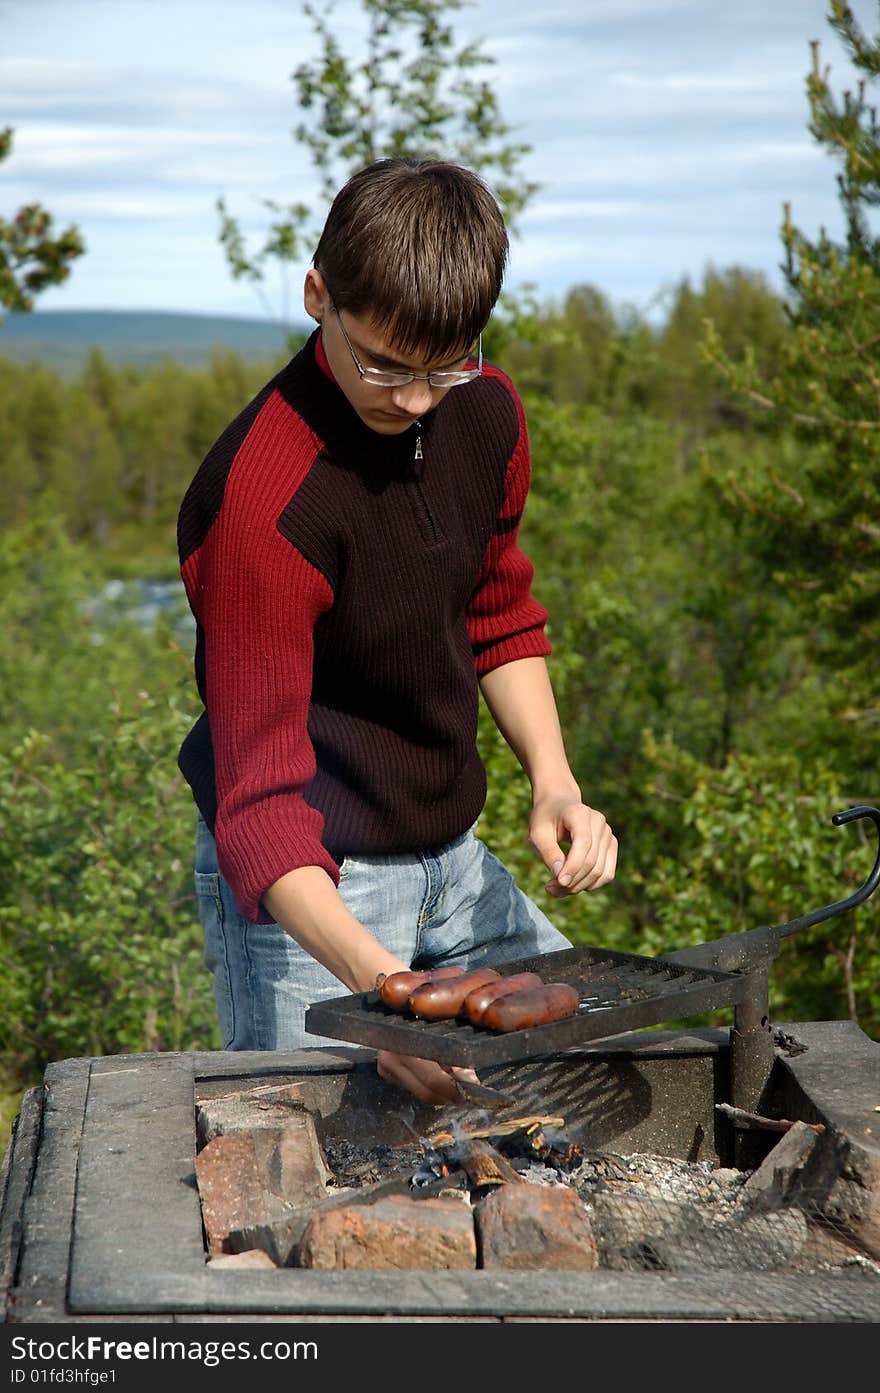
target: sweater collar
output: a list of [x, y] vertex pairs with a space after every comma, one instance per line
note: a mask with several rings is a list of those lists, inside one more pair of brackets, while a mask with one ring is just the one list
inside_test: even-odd
[[383, 435], [370, 429], [360, 418], [334, 379], [317, 328], [311, 334], [301, 350], [280, 373], [276, 383], [279, 391], [316, 434], [337, 463], [392, 475], [405, 474], [416, 461], [417, 441], [421, 438], [423, 451], [431, 429], [431, 412], [399, 435]]

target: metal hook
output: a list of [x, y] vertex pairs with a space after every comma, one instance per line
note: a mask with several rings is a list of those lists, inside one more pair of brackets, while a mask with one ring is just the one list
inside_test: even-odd
[[870, 896], [880, 883], [880, 809], [860, 804], [832, 815], [831, 820], [833, 825], [838, 826], [862, 818], [870, 818], [874, 823], [878, 832], [878, 850], [872, 871], [863, 884], [853, 894], [830, 905], [811, 912], [777, 927], [776, 932], [782, 937], [836, 916], [860, 904]]

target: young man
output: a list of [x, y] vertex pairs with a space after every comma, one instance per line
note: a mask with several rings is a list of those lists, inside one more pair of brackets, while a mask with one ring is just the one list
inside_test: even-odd
[[[444, 162], [387, 160], [360, 170], [335, 197], [304, 284], [304, 306], [318, 326], [302, 349], [225, 430], [204, 460], [182, 503], [178, 526], [181, 572], [197, 625], [195, 672], [205, 710], [181, 747], [179, 762], [199, 809], [196, 884], [225, 1049], [290, 1049], [334, 1043], [304, 1031], [304, 1011], [310, 1002], [374, 987], [376, 975], [414, 966], [479, 966], [571, 946], [472, 832], [485, 800], [485, 775], [476, 747], [479, 690], [530, 781], [533, 800], [528, 836], [550, 872], [549, 893], [566, 895], [605, 886], [614, 876], [618, 845], [603, 815], [584, 804], [566, 757], [546, 665], [545, 611], [531, 596], [532, 566], [516, 543], [531, 470], [521, 401], [505, 374], [482, 360], [481, 334], [500, 292], [509, 244], [498, 205], [472, 172]], [[455, 1097], [454, 1072], [436, 1063], [379, 1052], [378, 1072], [427, 1102]]]

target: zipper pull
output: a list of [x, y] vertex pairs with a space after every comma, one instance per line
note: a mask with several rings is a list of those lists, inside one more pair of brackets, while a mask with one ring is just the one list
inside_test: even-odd
[[421, 438], [421, 422], [417, 420], [416, 426], [419, 431], [419, 433], [416, 438], [414, 456], [414, 460], [421, 461], [423, 457]]

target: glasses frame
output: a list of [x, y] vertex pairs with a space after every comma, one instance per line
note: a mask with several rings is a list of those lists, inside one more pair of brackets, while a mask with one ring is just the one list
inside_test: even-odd
[[[482, 343], [482, 333], [478, 335], [477, 356], [477, 365], [475, 369], [464, 369], [453, 371], [436, 371], [425, 374], [420, 374], [363, 367], [350, 340], [336, 304], [330, 301], [354, 364], [361, 380], [372, 386], [390, 388], [406, 386], [415, 381], [427, 381], [430, 386], [437, 388], [450, 388], [471, 382], [482, 375], [483, 366]], [[454, 377], [454, 381], [442, 380]]]

